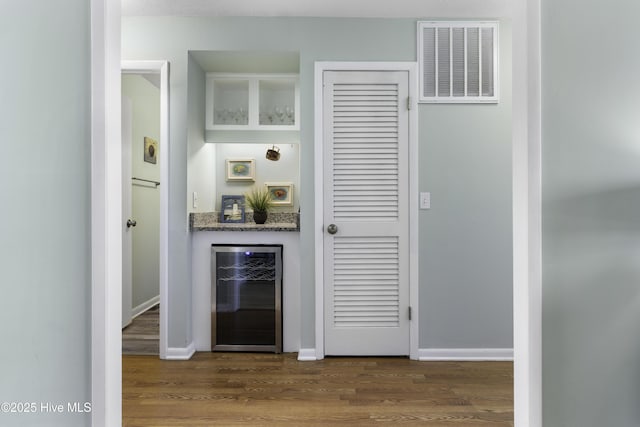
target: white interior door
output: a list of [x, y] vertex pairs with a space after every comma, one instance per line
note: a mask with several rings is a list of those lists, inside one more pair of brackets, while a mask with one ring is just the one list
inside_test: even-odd
[[122, 129], [122, 216], [123, 220], [122, 229], [122, 324], [123, 328], [132, 322], [132, 300], [133, 296], [132, 282], [133, 278], [132, 267], [133, 239], [132, 238], [133, 228], [127, 226], [127, 220], [132, 216], [132, 190], [131, 183], [132, 173], [131, 169], [132, 121], [132, 101], [124, 96], [122, 99], [122, 119], [121, 123]]
[[410, 354], [409, 305], [409, 157], [408, 71], [325, 71], [323, 77], [324, 239], [324, 341], [326, 355], [406, 355]]

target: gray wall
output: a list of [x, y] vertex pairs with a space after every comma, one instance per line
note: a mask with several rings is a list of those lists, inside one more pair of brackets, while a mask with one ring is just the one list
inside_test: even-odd
[[424, 104], [420, 106], [420, 154], [420, 190], [431, 192], [431, 210], [420, 212], [420, 248], [421, 348], [511, 348], [513, 344], [512, 299], [512, 237], [511, 104], [511, 23], [502, 21], [500, 25], [500, 104], [472, 105], [440, 105]]
[[[464, 106], [458, 105], [420, 106], [420, 190], [433, 192], [433, 209], [420, 212], [421, 348], [512, 348], [511, 163], [510, 22], [501, 21], [501, 76], [502, 102], [492, 106]], [[210, 18], [124, 17], [123, 22], [123, 59], [165, 59], [171, 61], [170, 229], [170, 346], [188, 343], [187, 318], [190, 314], [190, 289], [186, 279], [190, 266], [185, 201], [192, 190], [187, 187], [187, 151], [193, 154], [193, 146], [187, 147], [187, 67], [189, 50], [291, 50], [300, 52], [301, 120], [300, 143], [301, 267], [301, 271], [313, 271], [314, 250], [313, 233], [313, 119], [314, 115], [313, 68], [315, 61], [416, 61], [416, 25], [414, 19], [246, 18]], [[302, 347], [314, 347], [314, 290], [312, 276], [301, 276]]]
[[38, 414], [0, 414], [0, 424], [4, 426], [81, 426], [90, 424], [89, 414], [48, 414], [40, 411], [40, 402], [65, 403], [90, 401], [90, 327], [91, 323], [90, 226], [90, 76], [89, 3], [81, 0], [54, 1], [36, 0], [28, 2], [9, 2], [0, 15], [0, 50], [4, 59], [0, 83], [0, 197], [2, 208], [0, 227], [0, 333], [0, 402], [37, 402]]
[[640, 14], [640, 5], [636, 0], [588, 1], [566, 0], [543, 0], [542, 18], [543, 180], [543, 284], [542, 288], [543, 410], [545, 427], [636, 427], [640, 421], [640, 333], [640, 122], [638, 118], [640, 111], [640, 57], [638, 53], [637, 18]]
[[[188, 190], [186, 204], [188, 212], [210, 212], [215, 210], [217, 195], [215, 194], [216, 178], [215, 144], [205, 144], [205, 97], [206, 93], [205, 78], [205, 73], [195, 59], [189, 53], [188, 58], [188, 162], [187, 170], [188, 176], [187, 186]], [[198, 197], [197, 207], [193, 207], [192, 193], [197, 191]]]

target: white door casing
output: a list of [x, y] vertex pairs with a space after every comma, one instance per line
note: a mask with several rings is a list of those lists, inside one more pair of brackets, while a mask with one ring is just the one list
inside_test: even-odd
[[[417, 132], [415, 108], [409, 95], [415, 91], [415, 63], [316, 63], [316, 97], [321, 114], [316, 114], [316, 247], [324, 250], [316, 250], [316, 341], [315, 358], [320, 359], [326, 355], [408, 355], [417, 359], [417, 199], [409, 196], [417, 191]], [[337, 232], [331, 235], [326, 229], [332, 224], [337, 225]], [[410, 304], [414, 313], [409, 320]]]
[[132, 192], [131, 188], [132, 166], [131, 155], [132, 133], [132, 103], [130, 99], [123, 96], [122, 101], [122, 119], [121, 123], [122, 129], [122, 246], [122, 326], [123, 328], [131, 323], [132, 319], [133, 269], [132, 263], [133, 243], [133, 229], [126, 225], [127, 219], [131, 218], [132, 212]]

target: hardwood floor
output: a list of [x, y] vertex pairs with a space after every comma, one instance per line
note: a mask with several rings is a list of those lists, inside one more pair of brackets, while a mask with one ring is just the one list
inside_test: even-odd
[[299, 362], [294, 354], [208, 353], [197, 353], [190, 361], [164, 361], [148, 356], [123, 356], [123, 425], [128, 427], [147, 426], [326, 426], [415, 425], [431, 427], [442, 426], [513, 426], [513, 364], [509, 362], [418, 362], [403, 358], [333, 358], [312, 362]]
[[156, 305], [133, 319], [132, 323], [122, 330], [122, 353], [130, 355], [159, 355], [159, 305]]

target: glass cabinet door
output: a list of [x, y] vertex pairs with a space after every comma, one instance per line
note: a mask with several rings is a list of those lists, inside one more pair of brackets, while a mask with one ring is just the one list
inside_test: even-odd
[[299, 131], [299, 99], [298, 74], [238, 74], [228, 73], [224, 74], [212, 73], [207, 73], [206, 94], [206, 121], [205, 125], [207, 130], [228, 131]]
[[268, 80], [264, 79], [259, 81], [259, 126], [295, 126], [296, 106], [296, 82], [292, 80]]
[[249, 124], [249, 80], [233, 80], [223, 79], [213, 81], [213, 100], [214, 104], [213, 115], [213, 125], [236, 125], [240, 126]]

